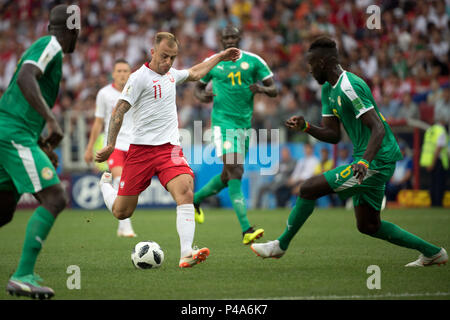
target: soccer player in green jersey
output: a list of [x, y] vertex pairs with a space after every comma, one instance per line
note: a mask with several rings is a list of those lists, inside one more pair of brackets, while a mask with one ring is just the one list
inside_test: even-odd
[[[54, 293], [51, 288], [40, 286], [40, 277], [34, 273], [35, 264], [39, 253], [56, 217], [66, 207], [67, 199], [53, 165], [49, 158], [38, 145], [38, 139], [48, 149], [53, 150], [63, 138], [63, 132], [51, 110], [57, 97], [62, 71], [62, 63], [63, 53], [70, 53], [74, 51], [79, 31], [76, 27], [70, 30], [66, 22], [70, 16], [67, 12], [68, 5], [58, 5], [50, 11], [49, 35], [39, 38], [23, 54], [18, 63], [17, 68], [9, 85], [0, 100], [0, 165], [0, 201], [2, 205], [0, 216], [0, 227], [12, 220], [18, 200], [23, 193], [32, 193], [40, 203], [28, 222], [21, 257], [17, 268], [7, 284], [7, 291], [11, 294], [44, 299], [52, 297]], [[48, 136], [44, 138], [39, 136], [47, 123]]]
[[314, 78], [322, 85], [322, 103], [323, 127], [311, 125], [301, 116], [295, 116], [286, 121], [286, 126], [291, 129], [305, 132], [319, 140], [331, 143], [338, 143], [341, 137], [340, 124], [344, 127], [354, 146], [353, 163], [339, 167], [308, 179], [302, 186], [296, 204], [288, 217], [287, 226], [283, 234], [276, 240], [261, 244], [254, 244], [250, 247], [258, 256], [278, 258], [284, 254], [290, 242], [313, 211], [316, 199], [335, 192], [342, 198], [353, 197], [357, 227], [361, 233], [404, 247], [418, 250], [421, 254], [417, 260], [405, 266], [423, 266], [446, 263], [448, 259], [445, 249], [429, 243], [391, 223], [380, 219], [380, 212], [386, 184], [393, 174], [396, 162], [402, 158], [400, 150], [392, 131], [379, 111], [369, 88], [363, 80], [354, 74], [343, 70], [338, 61], [338, 52], [334, 41], [326, 37], [321, 37], [312, 43], [307, 54], [307, 58]]
[[[222, 157], [224, 165], [222, 173], [215, 176], [194, 195], [194, 204], [196, 211], [196, 221], [200, 223], [204, 222], [204, 215], [200, 205], [205, 198], [218, 193], [227, 186], [233, 208], [236, 213], [242, 231], [244, 244], [249, 244], [263, 235], [264, 229], [254, 229], [249, 223], [245, 201], [241, 187], [241, 181], [244, 169], [243, 165], [249, 144], [249, 132], [253, 111], [253, 99], [255, 94], [262, 93], [274, 98], [278, 93], [273, 78], [273, 74], [264, 60], [255, 54], [241, 50], [241, 56], [236, 62], [226, 61], [218, 64], [204, 77], [198, 83], [194, 94], [201, 102], [209, 102], [213, 101], [212, 120], [213, 137], [216, 148], [216, 156]], [[229, 26], [221, 31], [221, 41], [224, 48], [239, 48], [240, 36], [240, 30], [233, 26]], [[207, 84], [212, 80], [212, 91], [207, 90]]]

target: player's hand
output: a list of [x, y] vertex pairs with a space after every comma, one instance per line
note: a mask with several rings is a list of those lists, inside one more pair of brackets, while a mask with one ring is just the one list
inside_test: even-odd
[[53, 120], [47, 121], [48, 137], [44, 140], [44, 144], [49, 144], [52, 149], [56, 148], [63, 138], [63, 132], [61, 128], [56, 119], [51, 119]]
[[249, 87], [250, 90], [253, 94], [262, 93], [262, 88], [259, 84], [253, 83], [255, 84], [251, 84]]
[[363, 180], [367, 173], [368, 169], [367, 167], [362, 164], [358, 163], [354, 163], [356, 164], [352, 164], [353, 175], [355, 176], [358, 182], [358, 184], [360, 184], [364, 181]]
[[59, 159], [58, 155], [54, 152], [51, 146], [47, 143], [40, 137], [38, 141], [38, 144], [41, 149], [47, 156], [51, 162], [56, 170], [59, 164]]
[[212, 102], [214, 97], [217, 96], [210, 90], [204, 90], [201, 95], [201, 101], [205, 103]]
[[285, 126], [290, 129], [297, 131], [302, 131], [302, 130], [305, 126], [305, 121], [303, 116], [292, 116], [292, 117], [288, 119], [285, 123]]
[[222, 61], [231, 61], [235, 62], [240, 56], [240, 50], [236, 48], [229, 48], [221, 52], [222, 56]]
[[114, 146], [110, 145], [107, 145], [96, 153], [95, 160], [97, 162], [103, 162], [107, 160], [114, 150]]
[[84, 155], [84, 159], [87, 164], [91, 163], [93, 159], [93, 150], [89, 148], [87, 149], [86, 150]]

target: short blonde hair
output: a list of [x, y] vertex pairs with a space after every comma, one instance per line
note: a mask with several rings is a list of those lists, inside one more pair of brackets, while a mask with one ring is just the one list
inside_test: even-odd
[[156, 47], [160, 44], [162, 40], [167, 40], [168, 42], [169, 47], [174, 47], [174, 45], [179, 45], [179, 43], [175, 35], [169, 32], [159, 32], [155, 35], [154, 42], [154, 46]]

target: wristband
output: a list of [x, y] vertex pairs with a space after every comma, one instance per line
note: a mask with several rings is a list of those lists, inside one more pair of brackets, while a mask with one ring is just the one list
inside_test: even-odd
[[308, 132], [308, 131], [310, 127], [309, 121], [308, 123], [305, 119], [305, 125], [302, 129], [303, 132]]
[[368, 169], [369, 167], [369, 162], [367, 160], [363, 159], [360, 160], [356, 163], [359, 164], [360, 164], [364, 166]]

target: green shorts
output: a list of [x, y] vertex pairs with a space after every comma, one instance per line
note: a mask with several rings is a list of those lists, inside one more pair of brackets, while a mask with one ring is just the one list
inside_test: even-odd
[[228, 129], [223, 127], [217, 126], [213, 126], [213, 139], [215, 147], [216, 156], [220, 157], [226, 154], [231, 153], [236, 153], [241, 154], [245, 156], [248, 153], [251, 130], [242, 128], [236, 129]]
[[[351, 164], [338, 167], [332, 170], [325, 172], [324, 175], [331, 188], [337, 193], [340, 198], [344, 200], [352, 196], [354, 205], [357, 206], [361, 204], [368, 204], [378, 211], [380, 210], [385, 192], [386, 183], [389, 181], [393, 174], [395, 169], [395, 163], [383, 163], [375, 160], [371, 162], [370, 167], [362, 183], [359, 185], [355, 176], [353, 176], [353, 172]], [[356, 159], [352, 164], [356, 163], [360, 159]]]
[[46, 188], [61, 183], [52, 164], [48, 157], [32, 139], [24, 139], [16, 138], [10, 141], [0, 140], [0, 190], [14, 190], [20, 194], [27, 193], [36, 193]]

